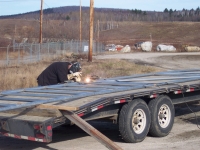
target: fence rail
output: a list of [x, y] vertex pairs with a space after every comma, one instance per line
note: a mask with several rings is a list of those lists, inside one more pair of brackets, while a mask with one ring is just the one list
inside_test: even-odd
[[[87, 54], [88, 53], [88, 49], [89, 41], [81, 41], [83, 42], [71, 40], [69, 41], [61, 42], [41, 43], [43, 44], [35, 43], [16, 43], [11, 46], [12, 45], [10, 45], [6, 47], [0, 47], [0, 65], [7, 65], [5, 66], [16, 64], [25, 64], [29, 63], [38, 62], [45, 58], [55, 58], [55, 57], [69, 53], [75, 53], [73, 54], [83, 53]], [[104, 50], [105, 46], [101, 43], [99, 43], [94, 41], [93, 44], [93, 54], [96, 54], [104, 52]]]

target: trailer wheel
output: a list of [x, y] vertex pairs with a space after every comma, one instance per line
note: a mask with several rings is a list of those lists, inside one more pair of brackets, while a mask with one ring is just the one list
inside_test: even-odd
[[155, 137], [163, 137], [167, 135], [168, 135], [172, 128], [173, 127], [175, 111], [174, 113], [174, 107], [171, 100], [168, 96], [164, 96], [164, 95], [150, 101], [148, 105], [151, 113], [151, 124], [149, 132], [150, 134], [151, 135]]
[[124, 141], [130, 143], [142, 142], [148, 133], [150, 125], [151, 120], [150, 116], [150, 112], [148, 107], [146, 103], [141, 99], [135, 99], [129, 103], [124, 105], [121, 110], [120, 112], [119, 119], [119, 130]]

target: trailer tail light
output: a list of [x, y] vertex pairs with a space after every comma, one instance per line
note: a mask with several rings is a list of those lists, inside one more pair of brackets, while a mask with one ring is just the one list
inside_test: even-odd
[[33, 129], [40, 130], [40, 125], [34, 125], [33, 127], [35, 128]]
[[52, 130], [52, 126], [47, 126], [47, 130], [49, 131], [50, 130], [51, 131]]
[[[51, 139], [52, 137], [52, 127], [53, 126], [49, 125], [41, 124], [43, 125], [39, 124], [41, 125], [36, 124], [32, 127], [35, 129], [35, 137], [38, 139], [42, 139], [46, 141], [50, 141], [47, 139]], [[27, 140], [32, 140], [30, 138]]]

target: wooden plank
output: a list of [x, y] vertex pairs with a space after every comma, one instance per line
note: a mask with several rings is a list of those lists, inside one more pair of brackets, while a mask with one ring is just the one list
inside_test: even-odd
[[10, 120], [9, 119], [15, 120], [28, 121], [43, 122], [49, 120], [53, 119], [51, 118], [53, 117], [48, 117], [38, 116], [34, 116], [20, 115], [12, 114], [4, 113], [0, 113], [0, 119], [4, 119], [3, 118]]
[[100, 132], [85, 121], [81, 118], [72, 112], [68, 111], [61, 111], [63, 115], [69, 119], [71, 121], [81, 128], [83, 130], [94, 138], [106, 147], [111, 150], [122, 150], [122, 148], [120, 147], [104, 135]]
[[47, 109], [51, 109], [64, 110], [75, 111], [80, 109], [77, 107], [71, 107], [59, 105], [53, 105], [45, 104], [41, 104], [37, 106], [36, 107], [36, 108]]
[[[62, 115], [59, 110], [55, 109], [48, 109], [32, 108], [20, 108], [18, 109], [10, 110], [3, 112], [5, 113], [19, 115], [35, 116], [50, 117], [61, 117]], [[1, 117], [1, 113], [0, 111], [0, 115]]]

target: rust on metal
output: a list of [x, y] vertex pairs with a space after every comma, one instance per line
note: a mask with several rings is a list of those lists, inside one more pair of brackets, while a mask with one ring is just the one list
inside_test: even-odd
[[83, 130], [94, 138], [106, 147], [111, 150], [122, 150], [122, 148], [120, 147], [104, 135], [84, 120], [72, 112], [68, 111], [61, 111], [62, 114], [71, 121]]

